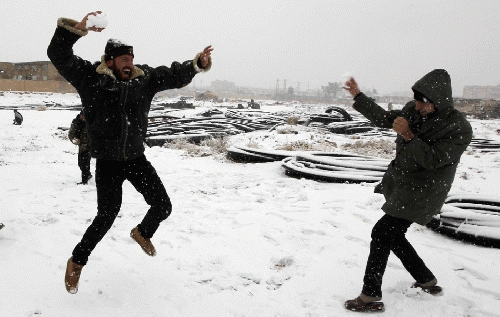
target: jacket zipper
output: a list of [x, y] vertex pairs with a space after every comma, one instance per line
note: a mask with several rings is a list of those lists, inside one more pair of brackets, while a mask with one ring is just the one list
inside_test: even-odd
[[120, 103], [122, 114], [122, 130], [121, 141], [122, 149], [121, 153], [123, 160], [127, 159], [126, 151], [126, 147], [128, 134], [128, 118], [126, 110], [126, 104], [128, 92], [128, 85], [126, 82], [122, 88], [120, 99]]

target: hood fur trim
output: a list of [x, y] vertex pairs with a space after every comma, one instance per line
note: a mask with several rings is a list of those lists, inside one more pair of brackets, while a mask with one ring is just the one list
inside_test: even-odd
[[57, 22], [57, 25], [66, 29], [71, 32], [81, 36], [84, 36], [88, 34], [88, 32], [87, 30], [83, 31], [78, 29], [75, 29], [74, 26], [80, 22], [77, 21], [72, 19], [64, 18], [59, 18]]
[[[97, 67], [96, 71], [97, 73], [107, 75], [116, 80], [116, 78], [113, 72], [107, 65], [105, 59], [105, 58], [104, 54], [101, 58], [101, 64]], [[140, 76], [144, 76], [145, 74], [143, 70], [136, 66], [133, 67], [132, 72], [130, 80], [134, 79]]]
[[197, 63], [202, 53], [198, 53], [193, 60], [193, 65], [196, 71], [199, 72], [205, 72], [209, 71], [212, 65], [212, 58], [210, 55], [209, 60], [209, 61], [206, 67], [204, 68], [202, 68], [198, 67]]

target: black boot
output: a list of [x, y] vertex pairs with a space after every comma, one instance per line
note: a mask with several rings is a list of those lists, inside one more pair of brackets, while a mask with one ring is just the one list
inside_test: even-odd
[[372, 297], [362, 294], [355, 299], [346, 301], [344, 305], [346, 309], [358, 312], [384, 311], [384, 304], [380, 301], [382, 297]]
[[76, 184], [80, 184], [78, 185], [82, 184], [84, 185], [88, 184], [88, 182], [93, 176], [91, 175], [87, 175], [89, 176], [82, 176], [82, 182]]

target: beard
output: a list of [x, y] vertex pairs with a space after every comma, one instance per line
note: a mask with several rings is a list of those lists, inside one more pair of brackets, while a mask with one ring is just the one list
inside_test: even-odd
[[112, 71], [116, 78], [122, 81], [127, 81], [131, 79], [132, 70], [131, 69], [127, 67], [124, 67], [121, 69], [116, 68], [113, 64]]

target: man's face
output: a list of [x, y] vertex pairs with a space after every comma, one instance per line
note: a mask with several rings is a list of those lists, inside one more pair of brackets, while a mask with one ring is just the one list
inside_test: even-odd
[[415, 101], [416, 107], [415, 107], [417, 111], [419, 111], [422, 116], [424, 116], [424, 117], [430, 113], [434, 112], [435, 108], [434, 104], [432, 103], [426, 103], [416, 100]]
[[126, 81], [130, 80], [133, 67], [134, 67], [133, 62], [133, 58], [135, 58], [131, 55], [122, 55], [117, 57], [110, 61], [108, 62], [111, 62], [108, 66], [114, 73], [118, 80]]

